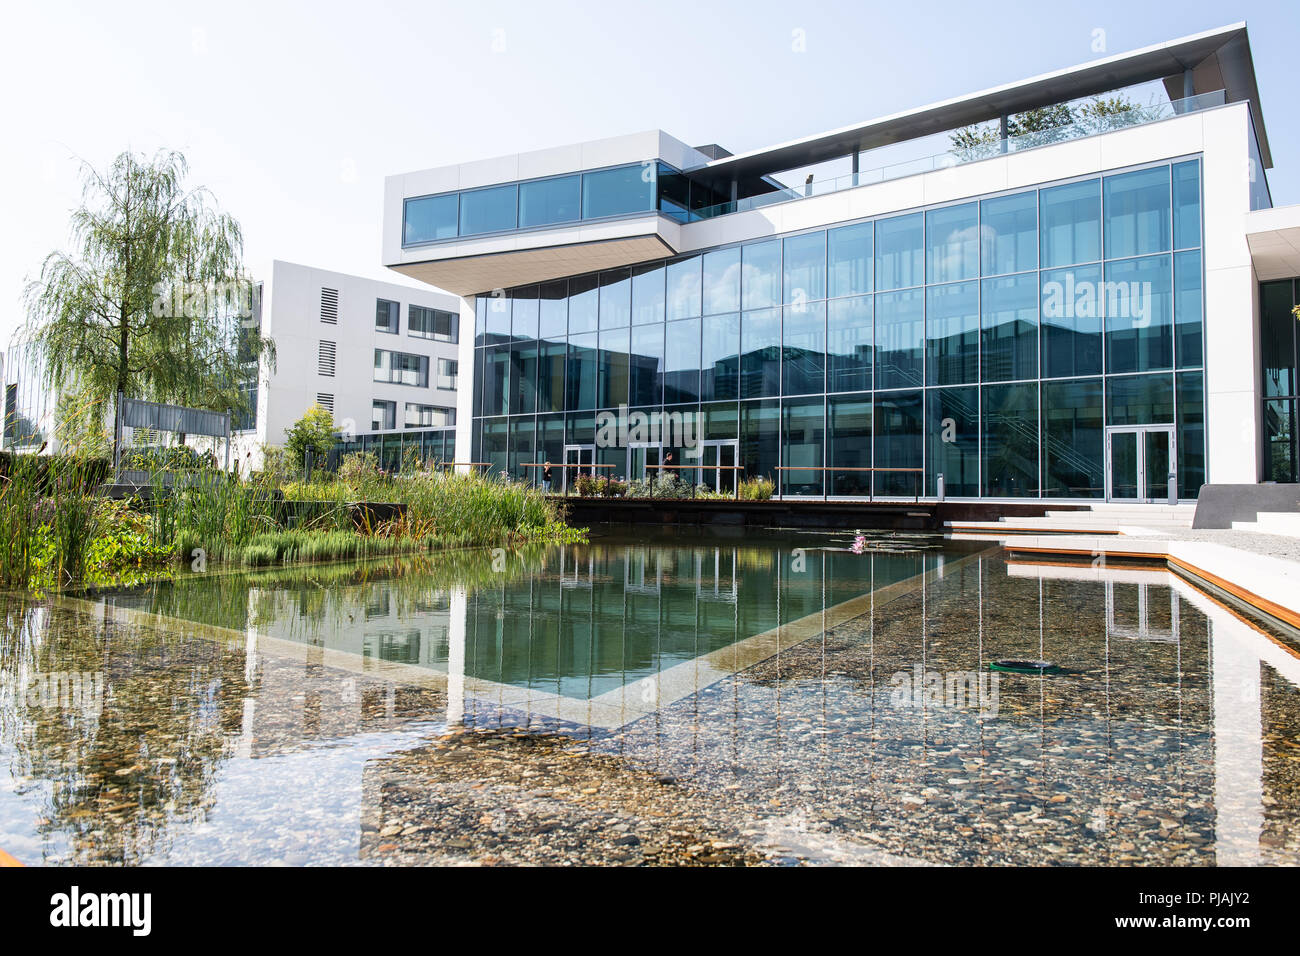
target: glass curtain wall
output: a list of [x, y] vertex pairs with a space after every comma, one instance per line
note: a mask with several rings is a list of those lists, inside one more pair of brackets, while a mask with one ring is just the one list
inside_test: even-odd
[[[787, 496], [936, 495], [940, 474], [949, 497], [1104, 497], [1105, 429], [1120, 424], [1177, 425], [1181, 496], [1194, 498], [1204, 480], [1203, 272], [1200, 160], [1192, 158], [729, 246], [478, 299], [475, 456], [523, 478], [514, 464], [541, 450], [542, 422], [592, 421], [600, 410], [672, 411], [694, 421], [700, 438], [707, 419], [728, 420], [744, 475], [770, 478]], [[1296, 404], [1295, 282], [1265, 285], [1266, 334], [1274, 337], [1264, 414], [1273, 477], [1294, 481]], [[623, 450], [601, 450], [615, 477], [627, 474], [631, 462]], [[674, 457], [686, 465], [697, 459], [690, 448], [678, 448]]]

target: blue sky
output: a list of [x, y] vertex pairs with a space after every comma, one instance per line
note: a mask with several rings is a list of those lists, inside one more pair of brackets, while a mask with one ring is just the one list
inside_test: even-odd
[[654, 2], [297, 3], [9, 3], [0, 48], [0, 117], [8, 134], [0, 165], [0, 339], [22, 320], [21, 292], [46, 253], [67, 243], [67, 213], [79, 200], [78, 159], [103, 166], [121, 149], [181, 148], [191, 160], [194, 183], [206, 185], [245, 228], [247, 265], [258, 275], [276, 258], [389, 279], [380, 262], [380, 199], [386, 174], [659, 127], [692, 144], [716, 142], [737, 153], [1094, 59], [1094, 31], [1102, 30], [1109, 55], [1245, 19], [1249, 25], [1259, 85], [1276, 167], [1268, 173], [1275, 205], [1300, 202], [1300, 146], [1293, 92], [1300, 5], [1293, 1], [1153, 3], [1118, 2], [896, 3]]

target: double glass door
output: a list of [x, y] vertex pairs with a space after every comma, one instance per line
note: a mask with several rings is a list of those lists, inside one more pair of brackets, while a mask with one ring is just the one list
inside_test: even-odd
[[629, 443], [629, 452], [628, 475], [630, 480], [640, 480], [648, 476], [653, 479], [658, 477], [661, 471], [660, 466], [662, 462], [662, 450], [659, 445], [648, 443]]
[[701, 459], [702, 471], [701, 482], [719, 493], [728, 494], [734, 493], [737, 479], [737, 472], [735, 468], [738, 462], [738, 440], [710, 440], [701, 442]]
[[1177, 498], [1177, 451], [1174, 425], [1147, 425], [1143, 426], [1114, 426], [1106, 428], [1106, 499], [1112, 501], [1157, 502]]
[[595, 445], [565, 445], [564, 450], [564, 461], [562, 490], [567, 492], [573, 488], [579, 474], [592, 475], [595, 470], [593, 466], [595, 462]]

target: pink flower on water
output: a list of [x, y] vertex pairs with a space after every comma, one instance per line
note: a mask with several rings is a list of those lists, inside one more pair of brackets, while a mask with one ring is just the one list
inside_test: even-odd
[[856, 554], [862, 554], [865, 552], [867, 544], [865, 535], [858, 533], [851, 547], [851, 551]]

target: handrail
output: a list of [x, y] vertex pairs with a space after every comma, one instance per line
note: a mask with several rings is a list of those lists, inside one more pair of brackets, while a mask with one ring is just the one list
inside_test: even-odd
[[[801, 471], [834, 472], [840, 471], [855, 472], [891, 472], [912, 473], [922, 476], [923, 482], [924, 468], [918, 468], [841, 466], [775, 466], [775, 471]], [[827, 483], [823, 481], [823, 501], [828, 500], [829, 490]], [[869, 485], [868, 500], [874, 501], [874, 481]], [[914, 498], [914, 502], [919, 502], [921, 482], [918, 482], [917, 488]], [[784, 498], [784, 488], [778, 486], [778, 498]]]
[[[593, 472], [598, 469], [615, 469], [618, 465], [610, 464], [582, 463], [571, 462], [563, 463], [546, 461], [540, 462], [520, 463], [520, 467], [534, 467], [538, 468], [551, 467], [556, 467], [566, 470], [563, 493], [566, 498], [569, 492], [569, 484], [567, 480], [567, 469], [571, 468], [582, 469], [591, 469]], [[611, 475], [605, 475], [605, 487], [608, 488]]]

